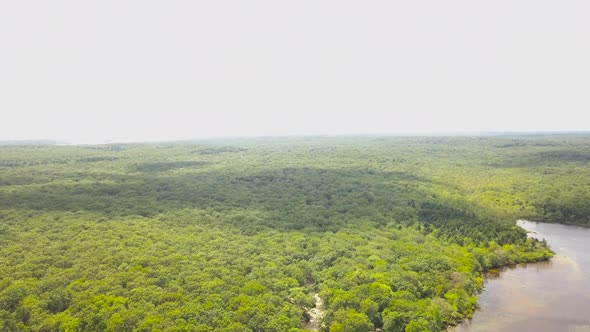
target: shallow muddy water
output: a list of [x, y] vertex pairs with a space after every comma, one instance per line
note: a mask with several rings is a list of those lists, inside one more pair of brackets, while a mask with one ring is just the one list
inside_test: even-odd
[[518, 221], [520, 226], [532, 232], [531, 236], [545, 238], [556, 255], [548, 262], [519, 265], [501, 270], [496, 274], [487, 275], [483, 293], [479, 297], [478, 303], [480, 307], [471, 320], [457, 327], [456, 331], [590, 331], [590, 229], [581, 227], [523, 221]]

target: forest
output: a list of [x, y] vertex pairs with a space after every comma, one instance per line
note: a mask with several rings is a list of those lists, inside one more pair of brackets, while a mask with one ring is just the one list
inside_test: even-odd
[[[581, 134], [405, 137], [380, 136], [259, 138], [225, 139], [163, 143], [86, 145], [0, 145], [0, 331], [214, 331], [237, 332], [282, 331], [443, 331], [473, 315], [486, 270], [511, 264], [546, 260], [554, 254], [545, 244], [529, 237], [514, 221], [524, 219], [590, 226], [590, 135]], [[318, 302], [321, 298], [318, 323], [310, 313]]]

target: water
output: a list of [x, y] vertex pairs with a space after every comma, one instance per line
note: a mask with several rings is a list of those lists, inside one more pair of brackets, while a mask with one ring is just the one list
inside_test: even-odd
[[478, 301], [480, 308], [474, 315], [472, 320], [457, 327], [455, 331], [567, 331], [590, 331], [590, 229], [580, 227], [522, 221], [518, 221], [519, 226], [534, 232], [531, 236], [545, 239], [556, 254], [549, 262], [526, 264], [504, 269], [497, 273], [488, 275], [485, 284], [485, 288]]

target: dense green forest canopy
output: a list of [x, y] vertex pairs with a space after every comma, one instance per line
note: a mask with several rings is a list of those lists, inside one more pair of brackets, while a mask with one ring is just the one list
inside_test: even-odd
[[[528, 238], [514, 223], [518, 217], [590, 226], [590, 135], [532, 135], [476, 137], [373, 137], [240, 139], [148, 144], [118, 144], [91, 146], [0, 146], [0, 331], [298, 331], [308, 329], [336, 331], [438, 331], [471, 316], [485, 270], [512, 263], [547, 259], [551, 254], [544, 244]], [[310, 309], [316, 305], [315, 293], [322, 301], [320, 323], [310, 322]]]

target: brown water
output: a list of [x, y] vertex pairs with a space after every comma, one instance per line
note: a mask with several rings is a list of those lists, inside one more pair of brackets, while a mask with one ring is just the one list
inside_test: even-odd
[[531, 236], [545, 239], [556, 254], [549, 262], [526, 264], [504, 269], [498, 273], [488, 275], [484, 286], [484, 290], [478, 301], [480, 309], [474, 314], [473, 319], [457, 327], [455, 331], [577, 331], [590, 331], [590, 229], [581, 227], [523, 221], [518, 221], [519, 226], [533, 232]]

